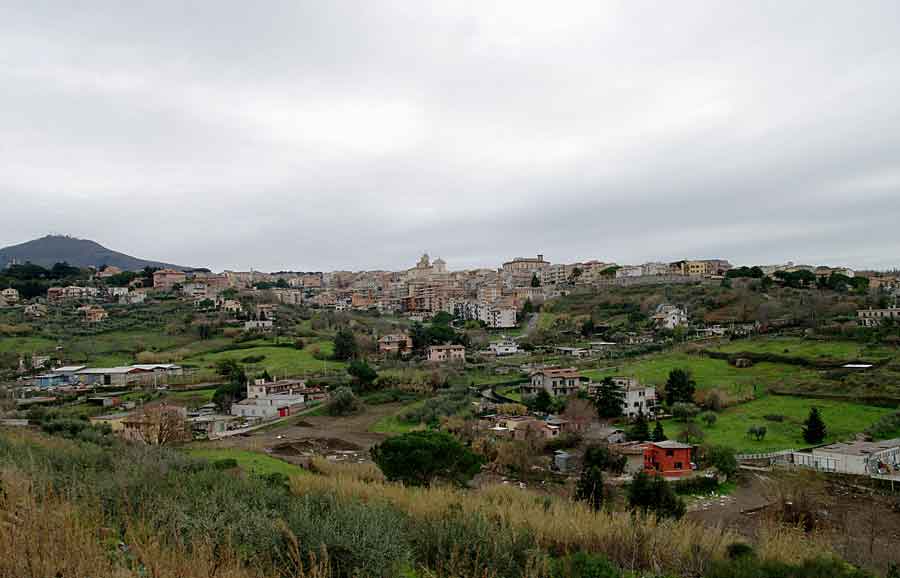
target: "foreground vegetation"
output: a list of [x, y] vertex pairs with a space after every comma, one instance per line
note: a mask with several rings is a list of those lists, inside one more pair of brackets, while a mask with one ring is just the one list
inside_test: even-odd
[[[510, 487], [494, 486], [477, 491], [440, 486], [409, 488], [383, 481], [374, 468], [315, 463], [318, 475], [285, 476], [247, 472], [241, 475], [212, 463], [170, 450], [130, 445], [109, 438], [99, 443], [69, 440], [28, 432], [1, 432], [0, 437], [0, 510], [7, 521], [0, 529], [0, 575], [23, 576], [220, 576], [231, 578], [274, 576], [316, 577], [477, 576], [513, 577], [644, 576], [813, 576], [799, 569], [805, 565], [831, 576], [865, 576], [832, 559], [813, 538], [797, 529], [768, 524], [760, 531], [755, 548], [736, 548], [737, 536], [682, 520], [661, 520], [618, 512], [595, 512], [585, 505], [564, 499], [539, 496]], [[737, 563], [728, 558], [736, 549], [745, 553]], [[585, 573], [587, 567], [604, 568], [605, 574]]]

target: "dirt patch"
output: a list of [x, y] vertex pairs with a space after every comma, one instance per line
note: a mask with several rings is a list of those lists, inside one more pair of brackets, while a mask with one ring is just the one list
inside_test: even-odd
[[311, 453], [324, 454], [328, 453], [349, 451], [350, 452], [358, 452], [363, 450], [359, 445], [347, 441], [335, 438], [306, 438], [278, 444], [270, 449], [274, 454], [296, 455], [305, 455]]

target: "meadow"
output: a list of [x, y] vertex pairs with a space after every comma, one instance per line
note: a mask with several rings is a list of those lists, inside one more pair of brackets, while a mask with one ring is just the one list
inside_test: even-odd
[[[287, 347], [268, 345], [207, 353], [185, 358], [183, 363], [209, 369], [214, 368], [217, 362], [226, 359], [232, 359], [246, 364], [248, 372], [260, 372], [264, 370], [274, 377], [295, 376], [311, 373], [318, 373], [325, 370], [333, 372], [343, 372], [346, 366], [343, 362], [316, 359], [313, 354], [313, 349], [317, 346], [323, 355], [331, 356], [333, 346], [331, 342], [317, 342], [306, 346], [303, 350]], [[260, 361], [244, 361], [244, 360], [262, 357]]]
[[424, 429], [424, 424], [409, 423], [402, 420], [400, 417], [410, 410], [415, 409], [424, 405], [426, 400], [420, 400], [404, 405], [393, 414], [381, 418], [370, 427], [370, 431], [374, 433], [391, 434], [401, 434]]
[[212, 448], [190, 447], [185, 450], [189, 455], [212, 462], [227, 459], [234, 459], [241, 469], [253, 474], [263, 476], [275, 473], [283, 474], [288, 477], [308, 473], [301, 467], [258, 452], [233, 448]]
[[895, 356], [896, 352], [886, 346], [877, 344], [868, 344], [851, 341], [821, 340], [804, 339], [795, 337], [766, 337], [732, 341], [712, 349], [728, 353], [739, 353], [772, 354], [816, 360], [828, 359], [845, 361], [858, 360], [876, 361], [885, 359]]
[[600, 380], [608, 376], [618, 375], [634, 377], [644, 384], [660, 387], [666, 383], [669, 373], [674, 369], [681, 368], [690, 370], [699, 390], [716, 388], [736, 394], [765, 391], [769, 388], [789, 389], [799, 385], [815, 386], [820, 383], [822, 378], [817, 371], [794, 365], [780, 363], [760, 362], [748, 368], [736, 368], [724, 360], [713, 359], [702, 355], [675, 351], [626, 361], [612, 368], [584, 371], [583, 374], [595, 380]]
[[[891, 413], [892, 409], [838, 401], [813, 399], [791, 396], [769, 395], [729, 408], [718, 414], [716, 423], [709, 428], [700, 418], [693, 421], [704, 431], [704, 443], [728, 446], [740, 453], [759, 453], [793, 448], [798, 449], [809, 446], [802, 437], [802, 423], [807, 417], [812, 406], [819, 408], [827, 428], [826, 442], [831, 442], [851, 439], [886, 414]], [[666, 433], [670, 439], [675, 439], [684, 426], [679, 420], [667, 419], [662, 422]], [[763, 440], [757, 441], [746, 433], [751, 426], [764, 426], [768, 430]]]

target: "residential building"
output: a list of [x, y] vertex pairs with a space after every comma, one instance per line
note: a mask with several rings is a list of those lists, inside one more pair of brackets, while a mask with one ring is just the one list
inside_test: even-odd
[[582, 375], [574, 368], [546, 367], [533, 371], [530, 376], [530, 382], [520, 387], [524, 395], [533, 395], [542, 390], [546, 391], [552, 396], [559, 396], [566, 397], [576, 393], [582, 388]]
[[4, 300], [9, 304], [13, 304], [19, 302], [20, 298], [19, 292], [14, 288], [7, 288], [0, 291], [0, 297]]
[[492, 343], [489, 346], [490, 351], [497, 356], [516, 355], [519, 351], [517, 342], [513, 340], [503, 340], [498, 342]]
[[171, 291], [175, 285], [182, 285], [185, 283], [186, 277], [185, 273], [172, 269], [161, 269], [153, 272], [153, 285], [154, 289], [165, 291]]
[[446, 345], [432, 346], [428, 348], [428, 361], [433, 363], [456, 362], [465, 362], [465, 347], [461, 345], [448, 344]]
[[870, 308], [857, 311], [858, 323], [863, 326], [868, 327], [876, 327], [881, 325], [883, 321], [887, 319], [896, 321], [900, 321], [900, 307], [893, 307], [884, 309], [876, 309]]
[[411, 336], [406, 333], [399, 333], [397, 334], [391, 334], [383, 335], [378, 341], [378, 349], [379, 353], [389, 355], [402, 355], [411, 353], [413, 348], [413, 342]]
[[549, 262], [544, 260], [543, 254], [538, 254], [536, 258], [531, 258], [517, 257], [510, 261], [503, 263], [502, 270], [507, 273], [522, 272], [527, 272], [531, 273], [538, 272], [544, 268], [550, 266]]
[[691, 461], [693, 446], [668, 440], [659, 442], [650, 442], [644, 445], [643, 455], [644, 459], [644, 471], [656, 475], [660, 475], [667, 478], [674, 478], [687, 476], [691, 474], [693, 470]]
[[27, 305], [24, 309], [24, 314], [29, 317], [35, 318], [39, 318], [47, 316], [48, 311], [47, 306], [39, 303], [34, 303]]
[[262, 319], [264, 320], [248, 320], [244, 322], [243, 330], [247, 331], [251, 331], [272, 332], [274, 324], [272, 320]]
[[231, 405], [231, 414], [242, 418], [259, 419], [273, 419], [290, 416], [306, 406], [306, 396], [299, 391], [305, 388], [305, 382], [296, 380], [286, 380], [267, 383], [261, 380], [257, 380], [252, 385], [247, 385], [247, 399]]
[[677, 327], [686, 327], [689, 323], [689, 319], [685, 310], [675, 305], [662, 304], [657, 307], [656, 313], [651, 318], [658, 329], [667, 329], [671, 330]]
[[255, 383], [247, 385], [247, 398], [252, 399], [287, 393], [291, 395], [306, 389], [306, 383], [304, 380], [290, 379], [279, 380], [268, 382], [262, 379], [258, 379], [253, 382]]
[[624, 387], [625, 397], [623, 404], [623, 415], [630, 419], [636, 418], [641, 413], [649, 417], [655, 414], [657, 405], [656, 387], [640, 385], [636, 379], [630, 379], [628, 384]]
[[94, 426], [105, 425], [109, 426], [113, 433], [121, 433], [125, 428], [124, 421], [132, 415], [128, 413], [117, 413], [113, 414], [108, 414], [88, 417], [89, 423]]
[[78, 308], [78, 311], [82, 314], [84, 323], [98, 323], [108, 318], [108, 313], [101, 307], [93, 305], [89, 305]]
[[151, 445], [168, 445], [174, 443], [187, 442], [192, 440], [193, 436], [187, 420], [187, 413], [185, 408], [178, 406], [163, 403], [146, 407], [130, 414], [123, 420], [121, 434], [125, 439], [142, 442]]

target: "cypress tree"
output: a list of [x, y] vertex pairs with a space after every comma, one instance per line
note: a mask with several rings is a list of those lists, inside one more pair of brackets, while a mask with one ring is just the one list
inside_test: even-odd
[[817, 444], [822, 442], [825, 438], [827, 434], [826, 426], [817, 407], [812, 407], [808, 417], [803, 426], [803, 436], [805, 441], [810, 444]]

